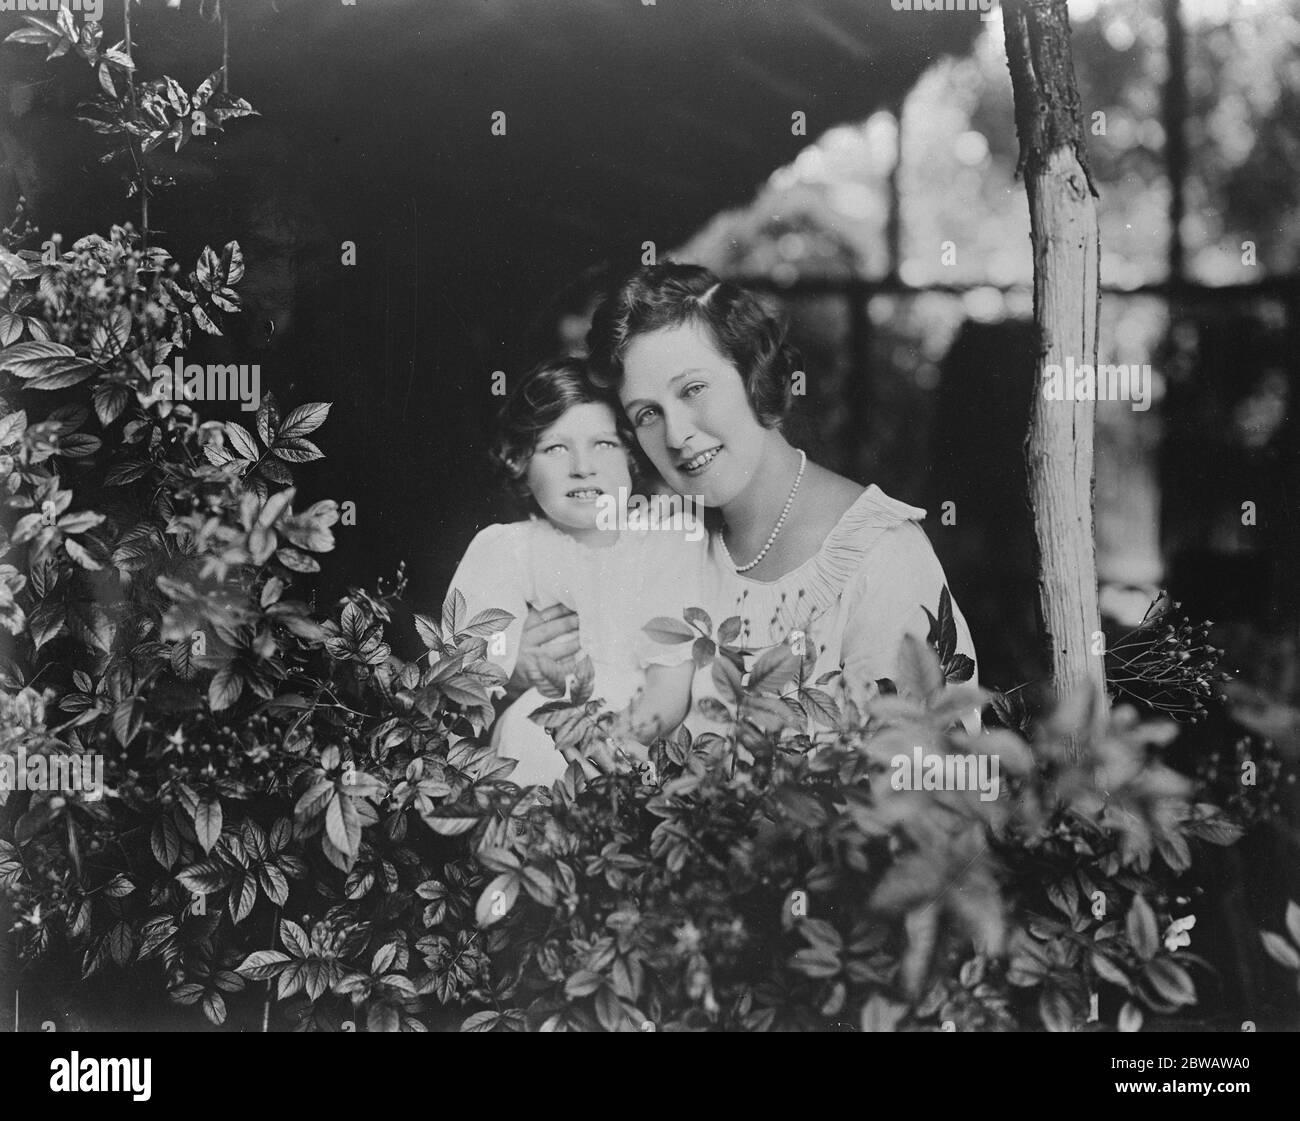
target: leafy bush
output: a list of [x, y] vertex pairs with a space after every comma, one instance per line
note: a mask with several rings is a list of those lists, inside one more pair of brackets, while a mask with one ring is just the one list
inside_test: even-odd
[[[326, 421], [328, 405], [261, 402], [252, 431], [156, 395], [149, 372], [239, 307], [240, 249], [206, 250], [189, 274], [120, 227], [51, 260], [7, 247], [0, 254], [0, 391], [53, 405], [39, 418], [5, 404], [0, 425], [0, 478], [13, 525], [0, 538], [0, 622], [13, 638], [0, 713], [0, 757], [104, 756], [105, 791], [1, 791], [0, 877], [17, 920], [27, 1016], [119, 1025], [101, 1006], [125, 991], [145, 995], [133, 1015], [156, 1024], [168, 1002], [220, 1026], [408, 1031], [460, 1025], [469, 1030], [1074, 1029], [1093, 1019], [1135, 1030], [1145, 1011], [1168, 1015], [1195, 1003], [1199, 959], [1186, 952], [1190, 916], [1171, 914], [1169, 886], [1203, 842], [1229, 843], [1239, 831], [1158, 758], [1173, 729], [1119, 709], [1079, 759], [1066, 746], [1092, 719], [1081, 707], [1026, 726], [1006, 699], [994, 699], [1009, 726], [971, 735], [959, 719], [986, 699], [955, 649], [949, 599], [934, 606], [930, 643], [908, 642], [899, 677], [865, 701], [835, 675], [808, 680], [809, 661], [789, 646], [739, 650], [735, 620], [656, 620], [712, 669], [720, 698], [699, 702], [724, 730], [693, 739], [682, 730], [651, 748], [651, 767], [588, 776], [576, 763], [553, 788], [520, 790], [486, 740], [501, 672], [485, 658], [488, 637], [511, 620], [499, 610], [468, 618], [453, 594], [438, 619], [416, 616], [424, 652], [407, 662], [387, 642], [403, 576], [372, 591], [354, 589], [323, 614], [311, 609], [311, 577], [333, 544], [334, 502], [296, 508], [292, 466], [322, 455], [309, 437]], [[973, 790], [895, 789], [894, 758], [995, 755], [1008, 789], [993, 801]], [[586, 751], [612, 731], [587, 672], [537, 714], [567, 753]]]

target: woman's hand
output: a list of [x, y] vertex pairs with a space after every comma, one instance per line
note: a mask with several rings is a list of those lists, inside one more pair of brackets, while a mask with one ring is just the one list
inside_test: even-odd
[[520, 637], [520, 650], [505, 690], [506, 700], [513, 702], [531, 687], [538, 687], [548, 682], [563, 681], [567, 675], [576, 671], [576, 656], [580, 647], [578, 618], [576, 613], [563, 605], [558, 604], [541, 611], [531, 607]]

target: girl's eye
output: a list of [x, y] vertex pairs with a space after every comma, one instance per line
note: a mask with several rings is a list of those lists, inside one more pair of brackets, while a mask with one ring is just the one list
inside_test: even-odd
[[543, 454], [549, 454], [557, 451], [561, 451], [565, 450], [565, 445], [561, 444], [553, 444], [542, 449]]
[[599, 440], [597, 443], [597, 447], [612, 449], [620, 449], [621, 445], [619, 442], [611, 440]]
[[652, 407], [648, 407], [639, 411], [634, 419], [634, 423], [636, 427], [644, 427], [658, 416], [658, 410]]

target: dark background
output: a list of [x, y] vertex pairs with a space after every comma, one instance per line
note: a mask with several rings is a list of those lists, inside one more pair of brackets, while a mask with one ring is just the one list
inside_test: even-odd
[[[289, 404], [316, 399], [335, 403], [320, 439], [328, 460], [299, 473], [305, 493], [356, 501], [358, 526], [344, 531], [326, 581], [371, 583], [406, 559], [417, 604], [436, 601], [474, 530], [506, 513], [489, 502], [482, 440], [493, 410], [492, 372], [517, 373], [556, 347], [556, 311], [583, 300], [570, 289], [592, 267], [636, 264], [646, 240], [665, 253], [721, 208], [748, 200], [758, 182], [809, 143], [791, 132], [791, 112], [806, 112], [809, 137], [900, 94], [940, 51], [961, 49], [980, 25], [975, 15], [941, 19], [872, 17], [861, 0], [789, 4], [749, 0], [574, 0], [556, 4], [517, 0], [250, 3], [234, 4], [230, 20], [231, 90], [260, 110], [261, 118], [231, 122], [218, 142], [157, 155], [178, 182], [151, 203], [155, 239], [188, 265], [203, 245], [239, 238], [247, 256], [248, 315], [230, 319], [232, 350], [262, 364], [263, 385]], [[69, 239], [131, 217], [136, 207], [95, 163], [97, 137], [70, 119], [68, 96], [0, 120], [7, 174], [0, 181], [0, 213], [22, 192], [36, 223]], [[144, 74], [168, 73], [190, 90], [220, 61], [221, 30], [190, 5], [177, 12], [146, 4], [132, 19], [137, 59]], [[39, 51], [9, 46], [0, 55], [8, 88], [49, 76]], [[64, 59], [49, 69], [94, 93], [84, 62]], [[105, 43], [119, 37], [120, 13], [109, 3]], [[343, 241], [356, 242], [357, 266], [340, 265]], [[507, 113], [507, 135], [491, 136], [491, 113]]]

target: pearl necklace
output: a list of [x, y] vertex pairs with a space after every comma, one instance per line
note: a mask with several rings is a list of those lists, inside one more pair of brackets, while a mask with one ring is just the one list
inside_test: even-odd
[[776, 540], [788, 516], [803, 476], [807, 460], [806, 452], [800, 450], [801, 463], [792, 488], [779, 517], [772, 531], [763, 547], [752, 561], [742, 566], [735, 563], [726, 545], [724, 534], [719, 533], [719, 541], [728, 562], [739, 575], [754, 569], [764, 558]]

